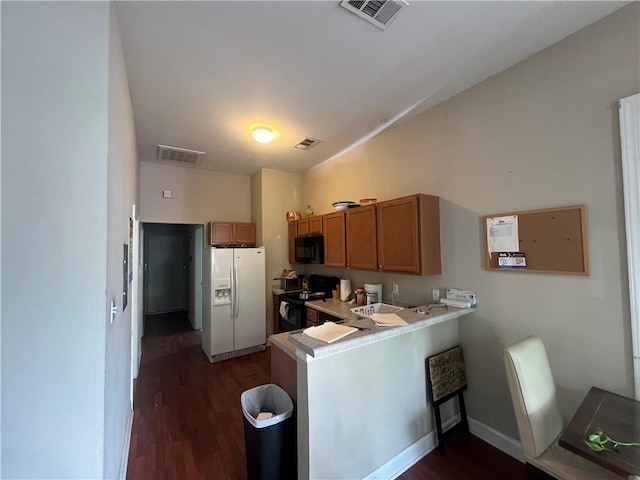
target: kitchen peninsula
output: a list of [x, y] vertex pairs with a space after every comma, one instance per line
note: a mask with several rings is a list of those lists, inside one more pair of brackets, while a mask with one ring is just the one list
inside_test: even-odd
[[[351, 324], [367, 328], [353, 333], [331, 344], [310, 337], [300, 332], [272, 335], [272, 344], [295, 360], [298, 433], [298, 478], [389, 478], [400, 472], [433, 447], [435, 439], [431, 408], [426, 396], [425, 358], [458, 344], [458, 318], [473, 312], [472, 308], [462, 309], [450, 307], [446, 310], [434, 309], [427, 315], [417, 313], [412, 309], [405, 309], [397, 313], [408, 325], [393, 327], [379, 327], [369, 318], [352, 321], [350, 308], [354, 306], [335, 299], [307, 302], [307, 308], [344, 320], [346, 325]], [[455, 413], [452, 408], [443, 412], [445, 420]]]

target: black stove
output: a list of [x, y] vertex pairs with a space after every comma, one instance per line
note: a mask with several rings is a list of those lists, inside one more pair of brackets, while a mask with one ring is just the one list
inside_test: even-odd
[[[332, 292], [339, 284], [340, 280], [336, 277], [320, 275], [310, 274], [308, 278], [308, 283], [310, 295], [308, 299], [300, 299], [301, 292], [291, 292], [280, 294], [279, 298], [281, 302], [286, 302], [287, 306], [280, 309], [279, 323], [280, 331], [283, 332], [301, 329], [306, 326], [306, 311], [305, 302], [324, 299], [332, 297]], [[283, 310], [286, 311], [286, 318], [282, 314]]]

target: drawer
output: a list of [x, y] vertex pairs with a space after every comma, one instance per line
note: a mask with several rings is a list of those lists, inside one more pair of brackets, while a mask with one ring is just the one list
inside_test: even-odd
[[318, 323], [318, 311], [314, 309], [310, 308], [307, 307], [306, 312], [306, 316], [307, 324], [317, 325]]

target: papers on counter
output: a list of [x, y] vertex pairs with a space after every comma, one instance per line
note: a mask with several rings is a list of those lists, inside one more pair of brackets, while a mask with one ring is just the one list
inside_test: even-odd
[[394, 313], [374, 313], [369, 316], [376, 324], [378, 326], [390, 326], [407, 325], [407, 322], [400, 317]]
[[319, 326], [314, 326], [304, 329], [303, 333], [313, 338], [329, 343], [331, 343], [359, 330], [355, 328], [336, 324], [332, 322], [326, 322]]

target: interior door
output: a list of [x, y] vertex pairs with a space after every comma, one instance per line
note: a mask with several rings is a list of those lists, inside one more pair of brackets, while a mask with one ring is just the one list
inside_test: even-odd
[[145, 281], [146, 285], [146, 309], [145, 314], [154, 314], [187, 309], [187, 285], [185, 255], [185, 238], [183, 232], [169, 233], [157, 233], [149, 232], [147, 240], [147, 256]]

